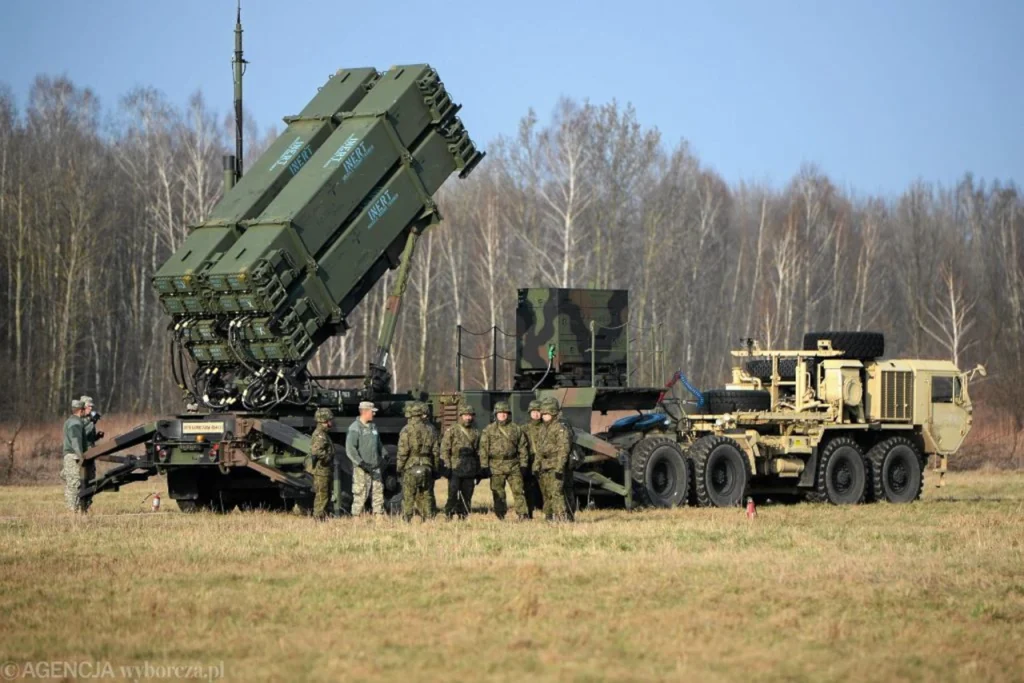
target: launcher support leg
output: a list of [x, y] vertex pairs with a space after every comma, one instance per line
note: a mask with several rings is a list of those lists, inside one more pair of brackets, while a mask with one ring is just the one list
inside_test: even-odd
[[374, 358], [370, 363], [369, 371], [364, 384], [364, 390], [368, 398], [376, 394], [385, 394], [391, 391], [391, 376], [387, 369], [387, 360], [397, 327], [397, 321], [401, 306], [402, 299], [407, 288], [412, 260], [419, 237], [431, 223], [427, 221], [422, 221], [413, 225], [409, 232], [405, 246], [400, 256], [397, 275], [392, 291], [387, 300], [378, 340], [378, 344]]

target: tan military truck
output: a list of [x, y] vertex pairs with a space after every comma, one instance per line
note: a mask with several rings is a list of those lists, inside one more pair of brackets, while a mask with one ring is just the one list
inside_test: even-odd
[[806, 334], [802, 350], [764, 350], [751, 340], [744, 349], [731, 352], [737, 360], [731, 382], [725, 389], [704, 393], [704, 409], [678, 416], [675, 425], [693, 471], [693, 495], [700, 506], [739, 505], [747, 494], [781, 497], [798, 493], [835, 504], [853, 504], [874, 500], [905, 504], [920, 497], [926, 459], [934, 455], [940, 486], [949, 456], [958, 449], [972, 426], [972, 407], [967, 385], [976, 374], [985, 375], [983, 366], [964, 373], [949, 361], [909, 359], [883, 360], [884, 340], [881, 334], [869, 332], [827, 332]]

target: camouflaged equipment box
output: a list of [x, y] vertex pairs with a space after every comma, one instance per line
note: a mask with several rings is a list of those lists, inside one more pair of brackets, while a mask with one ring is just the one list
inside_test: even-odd
[[[559, 386], [625, 386], [628, 374], [628, 291], [544, 288], [519, 289], [516, 319], [516, 387], [531, 388], [540, 383], [540, 388]], [[597, 376], [591, 379], [592, 363]], [[594, 350], [592, 355], [592, 322]]]

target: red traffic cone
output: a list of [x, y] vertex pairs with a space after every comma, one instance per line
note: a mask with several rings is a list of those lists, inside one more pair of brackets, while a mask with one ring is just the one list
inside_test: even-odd
[[757, 515], [757, 513], [753, 497], [748, 497], [747, 501], [746, 510], [746, 515], [748, 519], [754, 519]]

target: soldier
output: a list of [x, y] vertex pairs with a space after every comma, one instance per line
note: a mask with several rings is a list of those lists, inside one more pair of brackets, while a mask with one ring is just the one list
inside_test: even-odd
[[383, 462], [383, 451], [379, 434], [373, 420], [377, 409], [372, 402], [362, 401], [359, 405], [359, 418], [352, 423], [348, 430], [346, 440], [346, 454], [353, 464], [353, 490], [352, 515], [356, 516], [364, 511], [367, 497], [371, 498], [371, 507], [374, 515], [383, 515], [383, 484], [381, 470]]
[[330, 410], [325, 408], [316, 409], [314, 417], [317, 425], [311, 437], [309, 470], [313, 476], [314, 503], [313, 508], [313, 516], [315, 520], [322, 521], [326, 519], [328, 501], [330, 496], [332, 471], [335, 449], [334, 444], [330, 437], [329, 428], [334, 416]]
[[530, 465], [524, 475], [524, 487], [529, 514], [532, 519], [533, 510], [542, 509], [543, 501], [541, 489], [537, 478], [534, 472], [534, 463], [536, 459], [536, 439], [543, 424], [541, 413], [541, 402], [538, 398], [529, 403], [530, 422], [523, 428], [528, 441]]
[[450, 519], [457, 514], [461, 519], [468, 516], [476, 481], [480, 468], [478, 450], [480, 438], [480, 432], [472, 426], [476, 410], [466, 404], [460, 404], [459, 409], [459, 423], [450, 427], [444, 434], [441, 445], [441, 458], [449, 476], [448, 496], [444, 510], [446, 517]]
[[541, 410], [543, 425], [538, 431], [534, 464], [534, 469], [539, 475], [544, 501], [545, 518], [550, 521], [572, 520], [572, 513], [566, 503], [565, 491], [571, 479], [570, 456], [572, 440], [569, 427], [557, 418], [560, 411], [557, 399], [547, 398], [542, 401]]
[[79, 497], [82, 463], [85, 451], [85, 437], [82, 416], [84, 412], [81, 401], [76, 399], [71, 402], [71, 414], [65, 422], [63, 428], [63, 464], [61, 472], [61, 478], [65, 484], [65, 502], [68, 509], [73, 512], [86, 512], [88, 507], [81, 504]]
[[481, 463], [484, 470], [490, 472], [490, 485], [492, 493], [495, 515], [503, 520], [507, 512], [506, 483], [512, 488], [514, 506], [519, 520], [527, 519], [528, 511], [524, 493], [523, 474], [529, 468], [529, 454], [527, 440], [520, 426], [510, 421], [511, 409], [507, 402], [502, 401], [495, 404], [495, 420], [482, 431], [479, 448]]
[[435, 473], [439, 471], [440, 461], [439, 439], [433, 427], [425, 420], [426, 414], [425, 406], [419, 402], [413, 402], [407, 409], [408, 424], [400, 431], [397, 453], [397, 469], [402, 481], [403, 499], [402, 503], [403, 519], [409, 522], [416, 511], [425, 520], [433, 518], [436, 513], [436, 503], [434, 495]]
[[83, 409], [83, 420], [85, 436], [84, 444], [86, 449], [90, 448], [99, 440], [103, 438], [104, 434], [102, 431], [97, 431], [97, 424], [102, 416], [94, 410], [94, 402], [92, 397], [83, 395], [80, 399]]

